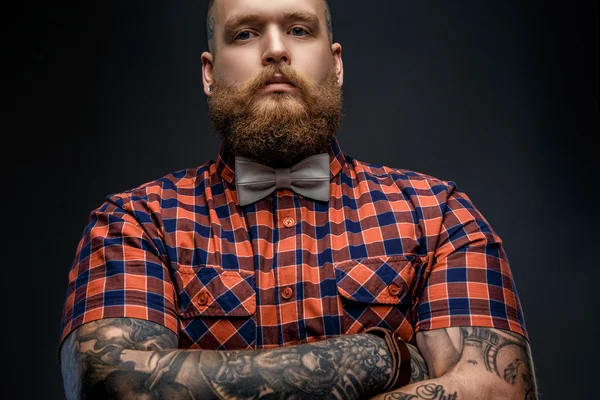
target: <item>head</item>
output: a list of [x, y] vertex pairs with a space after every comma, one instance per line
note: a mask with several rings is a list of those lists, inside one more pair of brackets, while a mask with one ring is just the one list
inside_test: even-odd
[[333, 43], [330, 11], [326, 0], [211, 0], [209, 6], [207, 20], [209, 51], [202, 54], [203, 81], [205, 92], [209, 98], [209, 110], [216, 129], [235, 154], [257, 159], [271, 166], [289, 166], [305, 157], [325, 151], [338, 131], [341, 123], [342, 105], [341, 87], [343, 80], [343, 68], [340, 43]]

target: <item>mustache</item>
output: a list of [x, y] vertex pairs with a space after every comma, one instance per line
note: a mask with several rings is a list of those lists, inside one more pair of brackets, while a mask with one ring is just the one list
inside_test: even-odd
[[312, 89], [316, 86], [315, 82], [301, 74], [289, 65], [284, 64], [277, 66], [269, 65], [263, 68], [257, 75], [243, 83], [240, 88], [241, 93], [253, 93], [260, 89], [264, 88], [274, 77], [276, 74], [279, 75], [286, 81], [298, 88], [302, 92], [310, 91]]

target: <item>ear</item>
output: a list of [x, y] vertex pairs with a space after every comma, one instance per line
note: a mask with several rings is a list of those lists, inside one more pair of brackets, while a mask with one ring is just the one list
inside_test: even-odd
[[213, 63], [214, 59], [212, 54], [209, 52], [203, 52], [201, 56], [202, 64], [202, 76], [204, 91], [207, 96], [211, 95], [209, 88], [213, 83], [214, 78], [213, 77], [213, 67], [214, 69]]
[[340, 87], [343, 83], [344, 73], [342, 55], [342, 46], [338, 43], [334, 43], [331, 45], [334, 64], [334, 66], [339, 83]]

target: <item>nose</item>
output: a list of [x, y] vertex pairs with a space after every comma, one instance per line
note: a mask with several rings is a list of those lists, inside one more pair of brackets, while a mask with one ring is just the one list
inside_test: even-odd
[[285, 43], [285, 33], [279, 32], [279, 29], [273, 28], [266, 34], [266, 47], [262, 59], [263, 66], [266, 66], [274, 64], [291, 64], [291, 55]]

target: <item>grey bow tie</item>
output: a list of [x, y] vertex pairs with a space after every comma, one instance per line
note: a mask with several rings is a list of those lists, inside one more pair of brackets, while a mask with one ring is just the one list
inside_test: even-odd
[[299, 162], [290, 168], [271, 168], [246, 157], [235, 157], [235, 169], [236, 189], [240, 206], [244, 206], [257, 201], [267, 196], [277, 189], [290, 189], [297, 193], [315, 200], [329, 201], [330, 162], [328, 152], [309, 157]]

